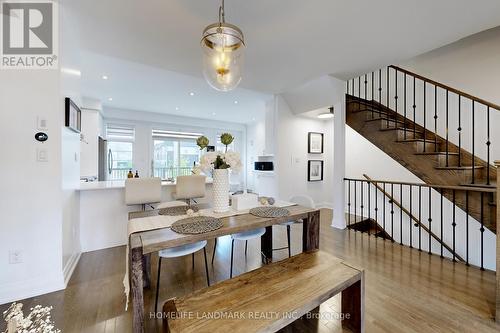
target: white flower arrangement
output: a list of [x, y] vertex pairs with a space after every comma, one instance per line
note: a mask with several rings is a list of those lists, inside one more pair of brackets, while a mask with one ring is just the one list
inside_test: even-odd
[[25, 318], [22, 310], [23, 304], [14, 302], [3, 314], [4, 319], [7, 323], [7, 329], [2, 333], [31, 333], [35, 332], [48, 333], [60, 333], [61, 331], [55, 328], [54, 324], [51, 319], [51, 314], [52, 307], [42, 307], [40, 304], [30, 309], [31, 311]]
[[[220, 138], [221, 142], [226, 146], [225, 152], [208, 152], [201, 156], [199, 165], [195, 166], [193, 169], [193, 174], [208, 173], [212, 173], [213, 170], [218, 169], [230, 169], [237, 174], [243, 167], [239, 153], [231, 151], [228, 151], [228, 146], [233, 142], [234, 138], [230, 133], [223, 133]], [[210, 142], [206, 137], [202, 136], [197, 139], [197, 145], [202, 149], [206, 148]]]

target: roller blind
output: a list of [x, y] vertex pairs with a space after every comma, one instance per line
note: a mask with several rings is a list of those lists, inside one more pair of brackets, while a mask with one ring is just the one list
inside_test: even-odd
[[106, 136], [108, 140], [113, 141], [122, 141], [133, 142], [135, 139], [135, 129], [134, 127], [129, 125], [107, 124], [106, 129]]
[[153, 138], [168, 138], [189, 139], [196, 139], [204, 134], [200, 133], [184, 132], [171, 131], [156, 129], [152, 129], [152, 134]]

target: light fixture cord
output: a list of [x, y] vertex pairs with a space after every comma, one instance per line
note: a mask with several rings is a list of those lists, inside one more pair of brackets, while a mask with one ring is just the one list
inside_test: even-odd
[[222, 0], [222, 4], [219, 8], [219, 23], [225, 23], [225, 17], [224, 4], [224, 0]]

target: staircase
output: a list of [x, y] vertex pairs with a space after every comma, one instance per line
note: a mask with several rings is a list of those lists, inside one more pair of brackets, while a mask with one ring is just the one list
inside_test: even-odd
[[[490, 113], [500, 110], [498, 106], [429, 79], [395, 66], [388, 66], [385, 72], [381, 70], [347, 81], [346, 120], [347, 124], [426, 183], [431, 185], [438, 184], [440, 193], [490, 230], [496, 234], [496, 193], [491, 190], [496, 188], [497, 175], [495, 167], [490, 164], [491, 147], [490, 134]], [[476, 120], [487, 118], [486, 124]], [[479, 157], [478, 150], [487, 160]], [[486, 139], [486, 143], [480, 143], [481, 139]], [[452, 128], [452, 119], [456, 126]]]

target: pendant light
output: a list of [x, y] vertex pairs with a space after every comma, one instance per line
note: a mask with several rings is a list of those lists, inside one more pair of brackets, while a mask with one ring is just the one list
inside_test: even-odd
[[237, 87], [241, 80], [242, 76], [242, 68], [244, 60], [244, 37], [242, 31], [236, 26], [225, 22], [224, 0], [222, 0], [222, 4], [219, 8], [219, 22], [209, 25], [204, 29], [201, 44], [203, 52], [203, 70], [204, 76], [208, 83], [215, 89], [221, 91], [230, 91]]

